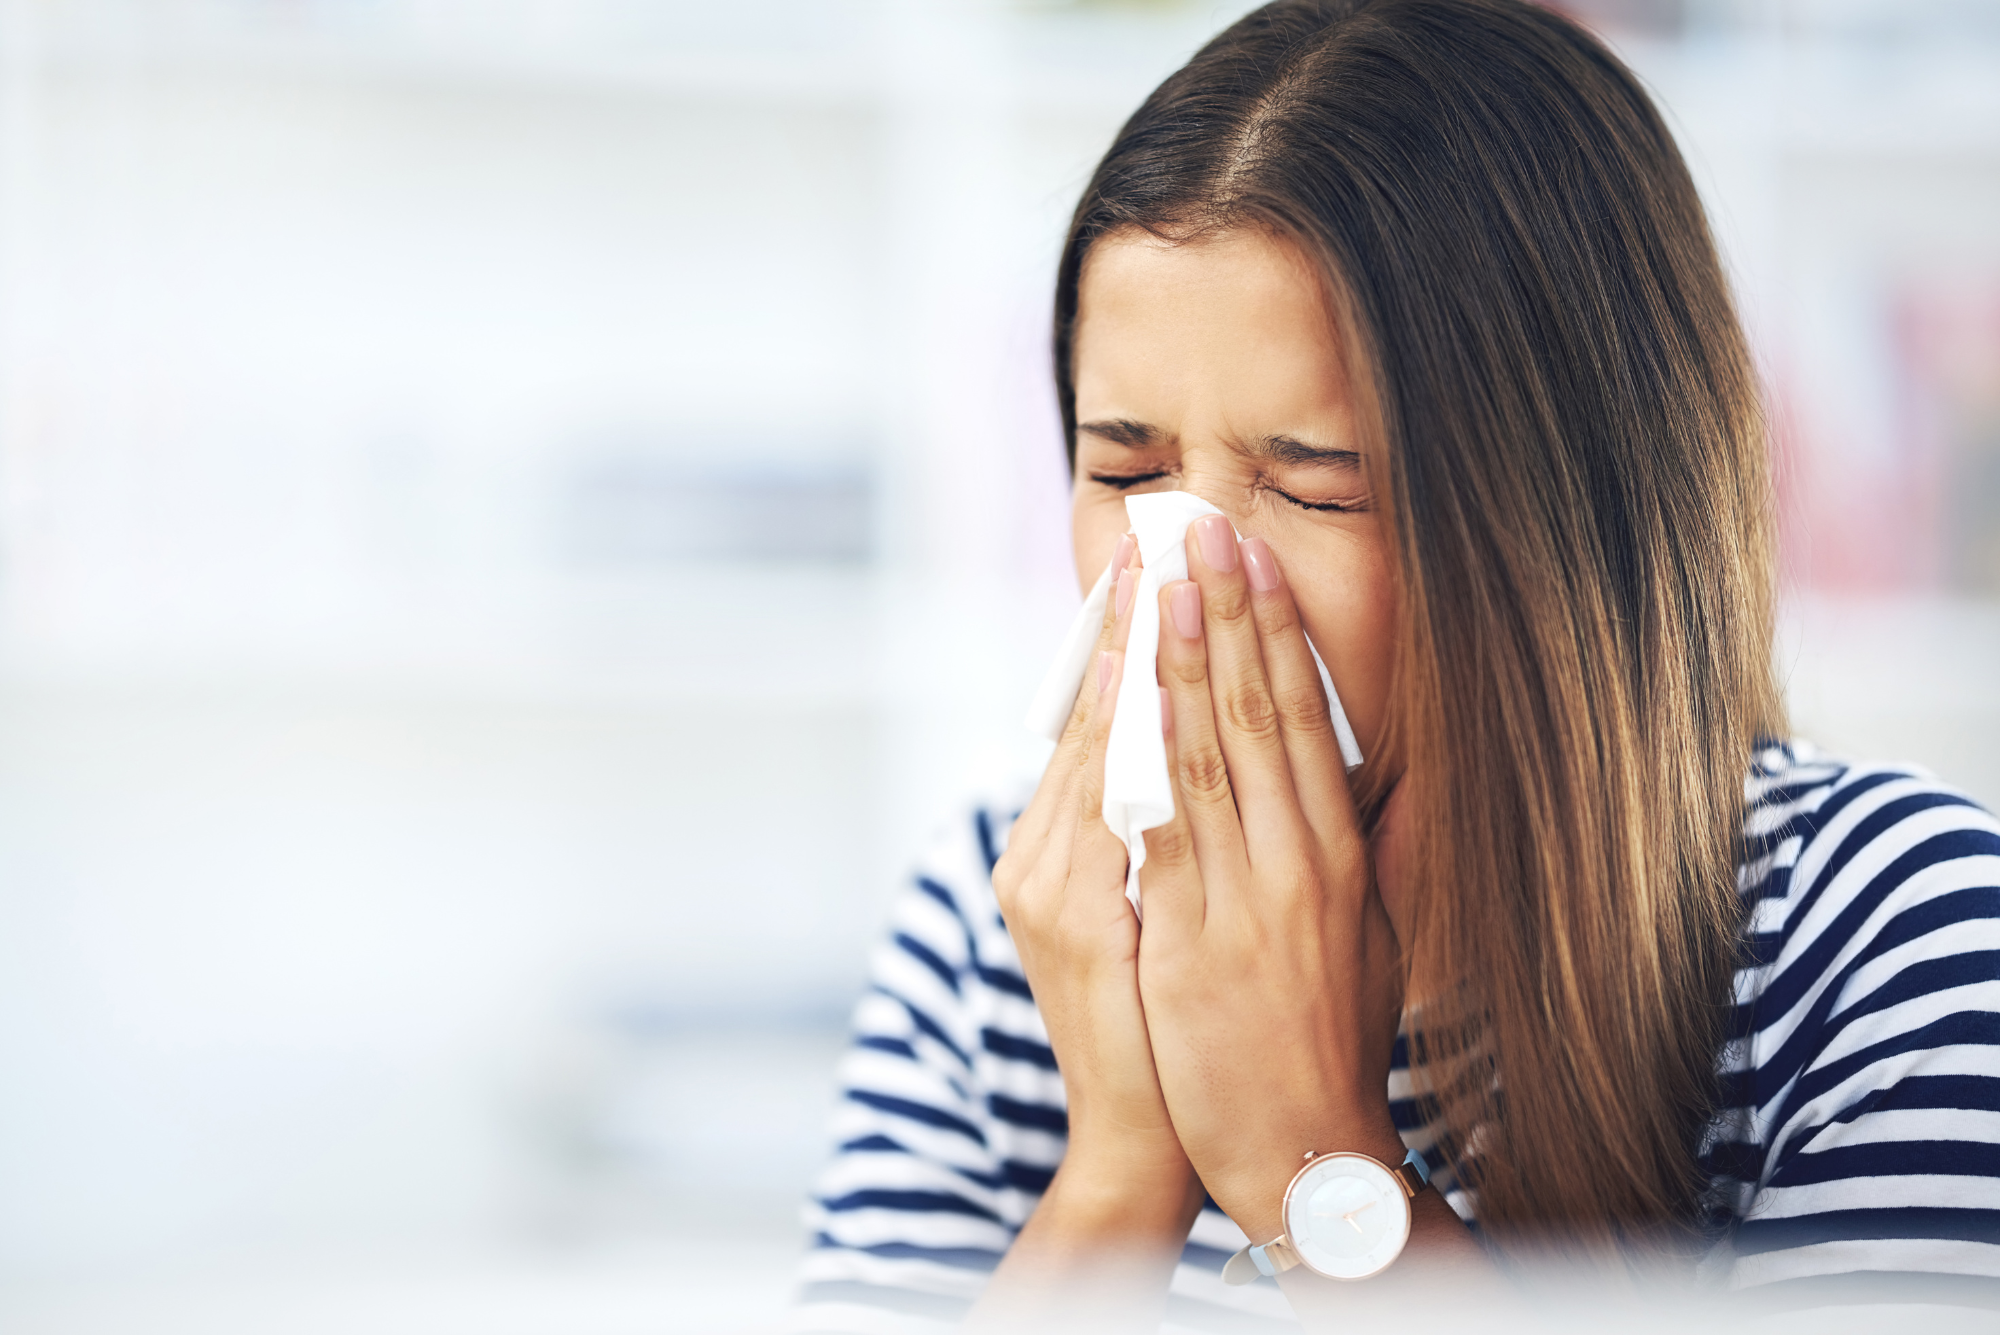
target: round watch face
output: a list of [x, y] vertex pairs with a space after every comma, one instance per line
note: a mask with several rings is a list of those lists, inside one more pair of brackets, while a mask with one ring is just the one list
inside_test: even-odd
[[1410, 1230], [1409, 1202], [1396, 1178], [1378, 1161], [1360, 1154], [1332, 1154], [1316, 1159], [1295, 1178], [1286, 1196], [1284, 1210], [1288, 1239], [1300, 1258], [1313, 1270], [1333, 1278], [1358, 1279], [1372, 1275], [1389, 1265], [1402, 1251]]

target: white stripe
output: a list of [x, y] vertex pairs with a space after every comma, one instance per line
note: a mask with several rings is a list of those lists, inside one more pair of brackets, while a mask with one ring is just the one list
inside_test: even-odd
[[[1995, 1049], [1987, 1045], [1955, 1045], [1896, 1053], [1856, 1070], [1845, 1080], [1805, 1104], [1780, 1128], [1756, 1138], [1774, 1153], [1783, 1145], [1786, 1136], [1800, 1128], [1831, 1121], [1838, 1113], [1866, 1094], [1891, 1087], [1900, 1080], [1911, 1075], [1939, 1076], [1950, 1075], [1992, 1076], [1995, 1072]], [[1771, 1171], [1767, 1160], [1765, 1176]]]
[[1827, 1242], [1737, 1258], [1727, 1281], [1728, 1288], [1739, 1289], [1786, 1280], [1829, 1276], [1860, 1271], [1911, 1271], [2000, 1277], [2000, 1245], [1941, 1239], [1877, 1239]]
[[1914, 1174], [1847, 1177], [1795, 1187], [1766, 1187], [1760, 1193], [1751, 1217], [1757, 1220], [1793, 1218], [1840, 1210], [1887, 1209], [1925, 1207], [1980, 1209], [1992, 1207], [1997, 1192], [1994, 1178], [1982, 1176]]
[[[1887, 865], [1923, 839], [1964, 826], [1952, 808], [1915, 813], [1884, 832], [1858, 853], [1827, 886], [1784, 946], [1786, 957], [1806, 952]], [[1758, 1012], [1759, 1028], [1753, 1039], [1760, 1054], [1773, 1054], [1783, 1046], [1849, 961], [1864, 950], [1888, 921], [1930, 893], [1927, 873], [1921, 872], [1890, 890], [1828, 962], [1824, 969], [1781, 1016]], [[1782, 957], [1766, 982], [1767, 986], [1786, 975]]]
[[1948, 1108], [1917, 1108], [1874, 1111], [1852, 1121], [1829, 1125], [1808, 1145], [1808, 1153], [1829, 1146], [1887, 1144], [1905, 1141], [1953, 1141], [2000, 1144], [2000, 1111]]
[[[1845, 985], [1843, 999], [1830, 1018], [1836, 1020], [1912, 966], [1971, 952], [2000, 950], [2000, 918], [1969, 918], [1940, 924], [1937, 928], [1885, 951], [1856, 968]], [[1923, 898], [1930, 899], [1965, 889], [2000, 886], [2000, 857], [1961, 858], [1931, 866], [1918, 875], [1925, 881]]]

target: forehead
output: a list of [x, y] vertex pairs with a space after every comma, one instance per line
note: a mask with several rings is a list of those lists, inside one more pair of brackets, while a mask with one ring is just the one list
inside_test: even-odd
[[1114, 234], [1093, 245], [1081, 277], [1073, 369], [1080, 412], [1138, 408], [1141, 397], [1157, 411], [1190, 412], [1227, 406], [1235, 416], [1257, 405], [1261, 416], [1320, 415], [1345, 405], [1345, 365], [1319, 273], [1296, 245], [1264, 230], [1240, 229], [1210, 238], [1175, 244], [1135, 231]]

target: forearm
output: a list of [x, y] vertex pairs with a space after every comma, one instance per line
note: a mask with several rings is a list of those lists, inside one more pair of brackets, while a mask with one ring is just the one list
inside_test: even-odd
[[1184, 1163], [1162, 1165], [1161, 1157], [1127, 1152], [1079, 1153], [1073, 1147], [1030, 1219], [1012, 1244], [967, 1324], [967, 1331], [989, 1333], [1029, 1330], [1150, 1331], [1158, 1326], [1168, 1285], [1204, 1196], [1201, 1185]]

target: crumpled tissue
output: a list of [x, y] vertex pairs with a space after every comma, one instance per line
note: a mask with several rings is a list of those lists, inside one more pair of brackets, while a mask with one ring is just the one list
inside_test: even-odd
[[[1128, 851], [1127, 897], [1137, 914], [1141, 912], [1138, 876], [1146, 856], [1143, 833], [1171, 821], [1174, 811], [1173, 784], [1167, 769], [1157, 673], [1160, 588], [1188, 576], [1184, 544], [1185, 529], [1197, 518], [1222, 512], [1189, 492], [1161, 492], [1126, 497], [1125, 504], [1142, 563], [1134, 598], [1125, 664], [1106, 752], [1103, 818]], [[1107, 569], [1090, 591], [1031, 704], [1026, 721], [1031, 729], [1053, 741], [1061, 737], [1091, 662], [1117, 571]], [[1324, 688], [1344, 762], [1351, 771], [1363, 759], [1341, 702], [1317, 648], [1307, 639]]]

